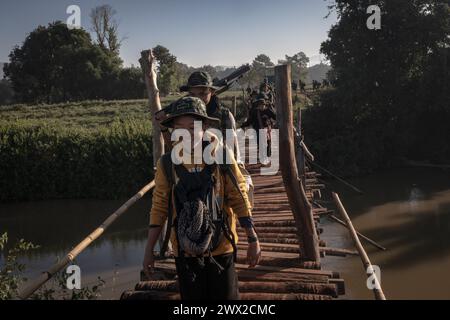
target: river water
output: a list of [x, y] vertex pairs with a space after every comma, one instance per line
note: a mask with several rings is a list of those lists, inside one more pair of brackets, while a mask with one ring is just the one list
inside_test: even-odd
[[[48, 269], [59, 257], [63, 257], [78, 243], [97, 227], [112, 213], [128, 199], [118, 200], [63, 200], [34, 202], [0, 205], [0, 233], [7, 231], [9, 235], [11, 243], [21, 238], [41, 246], [40, 248], [32, 251], [20, 260], [27, 266], [26, 275], [30, 278], [37, 276], [41, 272]], [[148, 217], [151, 206], [151, 196], [146, 196], [134, 205], [99, 238], [77, 257], [76, 264], [81, 268], [81, 286], [91, 286], [97, 283], [98, 275], [106, 282], [101, 294], [101, 299], [117, 299], [124, 290], [132, 289], [139, 280], [139, 275], [147, 235]]]
[[[425, 169], [409, 168], [397, 170], [390, 170], [349, 181], [364, 192], [364, 195], [359, 195], [335, 182], [333, 184], [341, 199], [355, 227], [358, 231], [386, 247], [387, 251], [380, 251], [364, 241], [362, 243], [368, 254], [373, 265], [379, 266], [381, 271], [381, 284], [387, 299], [450, 299], [450, 172], [439, 169]], [[347, 296], [351, 298], [373, 299], [373, 293], [367, 289], [365, 271], [360, 258], [356, 257], [339, 258], [329, 257], [325, 260], [325, 268], [339, 271], [346, 282]], [[332, 246], [352, 248], [352, 241], [346, 229], [334, 222], [324, 220], [326, 232], [323, 236]]]
[[[381, 283], [388, 299], [450, 299], [450, 172], [437, 169], [406, 168], [381, 172], [350, 181], [364, 191], [364, 195], [358, 195], [335, 182], [330, 183], [331, 188], [338, 192], [356, 228], [362, 233], [389, 249], [383, 252], [363, 242], [373, 264], [381, 268]], [[27, 276], [32, 277], [37, 275], [66, 253], [96, 227], [125, 201], [71, 200], [59, 200], [10, 204], [0, 204], [0, 233], [8, 231], [11, 241], [23, 238], [41, 246], [20, 259], [27, 267]], [[117, 299], [125, 289], [131, 289], [138, 280], [146, 238], [146, 228], [152, 199], [148, 196], [142, 199], [109, 230], [77, 258], [76, 262], [81, 268], [83, 286], [94, 284], [98, 275], [107, 282], [100, 296], [104, 299]], [[324, 269], [339, 271], [346, 284], [346, 299], [373, 299], [373, 294], [366, 288], [366, 277], [359, 257], [326, 257], [323, 261]], [[330, 247], [353, 248], [352, 242], [345, 228], [324, 218], [325, 233], [321, 236]], [[324, 202], [330, 195], [324, 194]], [[332, 203], [325, 204], [332, 209]]]

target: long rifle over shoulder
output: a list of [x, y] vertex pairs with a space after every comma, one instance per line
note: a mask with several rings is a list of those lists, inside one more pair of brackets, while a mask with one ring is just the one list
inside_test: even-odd
[[[240, 67], [233, 72], [229, 75], [221, 79], [214, 81], [214, 86], [218, 87], [220, 88], [214, 92], [216, 96], [221, 94], [225, 92], [246, 73], [251, 70], [250, 64], [245, 64]], [[155, 114], [156, 120], [160, 122], [164, 120], [171, 112], [171, 104]]]
[[220, 87], [220, 89], [216, 90], [215, 95], [219, 95], [224, 92], [226, 91], [237, 81], [246, 73], [251, 69], [249, 64], [245, 64], [240, 67], [229, 75], [219, 80], [213, 82], [216, 87]]

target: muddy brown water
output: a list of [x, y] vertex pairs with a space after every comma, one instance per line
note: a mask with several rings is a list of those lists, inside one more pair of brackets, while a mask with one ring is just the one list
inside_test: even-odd
[[[364, 195], [358, 195], [335, 182], [330, 182], [331, 188], [338, 192], [356, 228], [361, 232], [377, 241], [389, 250], [382, 252], [363, 242], [372, 262], [381, 268], [381, 283], [388, 299], [450, 299], [450, 172], [436, 169], [407, 168], [387, 171], [351, 180], [357, 186], [364, 191]], [[122, 201], [74, 200], [59, 200], [9, 204], [0, 204], [0, 233], [8, 231], [11, 241], [23, 238], [42, 247], [22, 257], [21, 261], [27, 266], [27, 276], [32, 277], [37, 275], [66, 253], [124, 202]], [[146, 228], [152, 199], [148, 196], [141, 200], [110, 229], [75, 260], [82, 272], [82, 285], [92, 285], [98, 275], [107, 282], [101, 293], [103, 299], [116, 299], [125, 289], [131, 289], [138, 280], [146, 238]], [[323, 261], [325, 269], [340, 271], [341, 277], [345, 279], [348, 299], [373, 299], [373, 294], [366, 288], [366, 277], [359, 257], [326, 257]], [[325, 233], [322, 237], [330, 247], [352, 248], [352, 242], [345, 228], [324, 218]], [[329, 195], [324, 193], [324, 201], [329, 200]], [[324, 203], [331, 208], [332, 203]]]
[[[386, 247], [387, 251], [381, 251], [362, 241], [373, 265], [379, 265], [381, 272], [381, 284], [388, 299], [450, 299], [450, 172], [439, 169], [428, 169], [408, 168], [380, 172], [366, 177], [349, 180], [364, 191], [364, 195], [358, 195], [333, 182], [334, 190], [339, 192], [341, 199], [349, 214], [356, 229]], [[365, 272], [359, 257], [335, 258], [328, 257], [325, 261], [325, 268], [341, 271], [341, 276], [346, 280], [347, 298], [373, 299], [373, 293], [367, 289]], [[345, 228], [333, 222], [324, 220], [326, 231], [323, 237], [335, 246], [351, 248], [353, 243]]]

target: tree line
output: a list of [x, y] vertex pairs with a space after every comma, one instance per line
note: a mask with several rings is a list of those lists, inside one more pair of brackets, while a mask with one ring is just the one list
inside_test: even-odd
[[[45, 26], [39, 26], [28, 35], [22, 45], [14, 48], [9, 56], [10, 61], [4, 67], [5, 80], [0, 83], [0, 104], [17, 103], [54, 103], [93, 100], [141, 99], [146, 97], [145, 86], [141, 68], [136, 66], [124, 67], [120, 55], [120, 49], [124, 39], [120, 37], [118, 24], [115, 19], [116, 12], [110, 5], [103, 5], [93, 9], [90, 15], [93, 36], [84, 29], [69, 29], [66, 24], [60, 21], [53, 22]], [[194, 68], [182, 63], [165, 47], [158, 45], [152, 49], [158, 61], [158, 84], [163, 96], [178, 91], [180, 86], [186, 82], [190, 74], [195, 71], [208, 71], [213, 78], [221, 78], [234, 71], [236, 67], [215, 67], [210, 65]], [[256, 86], [267, 76], [271, 74], [270, 68], [275, 65], [266, 54], [258, 54], [252, 63], [253, 68], [241, 82], [247, 86]], [[294, 80], [305, 79], [307, 64], [309, 60], [303, 52], [290, 56], [286, 55], [285, 60], [279, 62], [292, 63]]]
[[380, 168], [402, 165], [408, 160], [448, 163], [450, 156], [450, 106], [449, 67], [448, 62], [450, 47], [450, 11], [448, 0], [376, 1], [381, 10], [381, 30], [369, 30], [366, 25], [367, 14], [366, 9], [373, 2], [368, 0], [336, 0], [330, 9], [335, 11], [339, 19], [329, 32], [329, 38], [321, 45], [321, 52], [328, 58], [333, 68], [330, 77], [333, 89], [322, 92], [314, 107], [309, 109], [303, 118], [308, 142], [322, 163], [342, 174], [356, 175], [373, 171]]

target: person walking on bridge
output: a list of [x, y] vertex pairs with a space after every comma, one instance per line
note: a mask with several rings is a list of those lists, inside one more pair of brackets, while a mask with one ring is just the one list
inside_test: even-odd
[[[254, 228], [245, 180], [230, 150], [226, 149], [232, 162], [231, 164], [207, 164], [202, 157], [200, 164], [183, 162], [176, 166], [172, 161], [171, 153], [167, 153], [158, 161], [153, 196], [148, 238], [143, 265], [145, 274], [151, 279], [155, 261], [153, 252], [163, 225], [167, 221], [170, 240], [173, 245], [181, 299], [186, 300], [235, 300], [239, 298], [238, 283], [235, 265], [238, 237], [236, 229], [237, 220], [246, 233], [248, 242], [247, 259], [250, 268], [258, 264], [261, 254], [261, 248]], [[218, 125], [219, 119], [208, 116], [204, 102], [197, 97], [183, 97], [172, 105], [172, 114], [161, 123], [166, 127], [173, 129], [187, 129], [191, 135], [191, 141], [203, 141], [203, 137], [216, 138], [207, 129]], [[203, 132], [194, 132], [194, 121], [203, 121]], [[193, 153], [196, 144], [192, 142], [187, 148]], [[215, 152], [224, 146], [217, 146], [212, 150]], [[202, 148], [210, 146], [207, 142], [203, 142]], [[187, 149], [183, 144], [183, 153]]]

